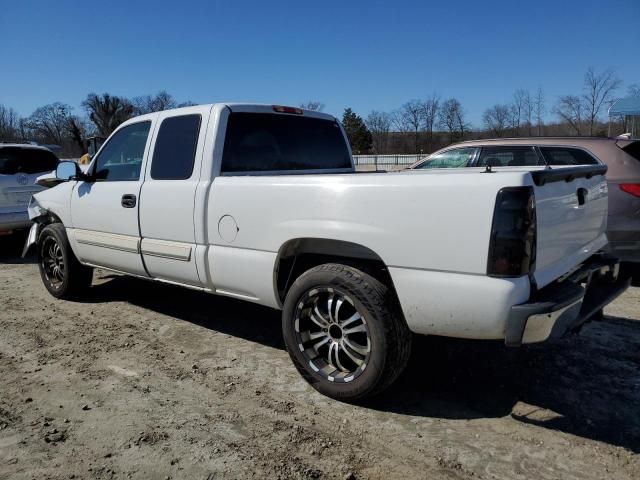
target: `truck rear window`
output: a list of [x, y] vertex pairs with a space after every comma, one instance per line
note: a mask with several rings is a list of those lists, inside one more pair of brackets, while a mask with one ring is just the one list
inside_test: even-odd
[[228, 122], [221, 169], [223, 173], [341, 169], [348, 169], [352, 166], [346, 141], [338, 124], [334, 121], [300, 116], [258, 113], [231, 112]]
[[56, 169], [59, 162], [58, 158], [51, 152], [47, 150], [33, 148], [11, 147], [0, 148], [0, 174], [7, 175], [11, 175], [19, 173], [30, 174], [50, 172]]

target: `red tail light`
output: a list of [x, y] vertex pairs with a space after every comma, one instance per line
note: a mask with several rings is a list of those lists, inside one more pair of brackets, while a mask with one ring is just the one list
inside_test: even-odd
[[280, 113], [296, 114], [301, 115], [303, 114], [303, 110], [301, 108], [285, 106], [278, 105], [274, 105], [273, 108], [274, 111]]
[[532, 187], [507, 187], [500, 190], [497, 195], [492, 226], [488, 258], [487, 274], [496, 277], [515, 277], [525, 275], [534, 271], [536, 251], [536, 215], [534, 191]]
[[640, 197], [640, 184], [620, 184], [619, 186], [621, 190], [634, 196], [639, 197]]

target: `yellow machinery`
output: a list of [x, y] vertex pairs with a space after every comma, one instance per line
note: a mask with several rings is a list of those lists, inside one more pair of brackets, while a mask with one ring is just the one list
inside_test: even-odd
[[96, 136], [85, 139], [86, 151], [88, 152], [81, 156], [78, 163], [81, 165], [88, 165], [93, 157], [105, 140], [105, 137]]

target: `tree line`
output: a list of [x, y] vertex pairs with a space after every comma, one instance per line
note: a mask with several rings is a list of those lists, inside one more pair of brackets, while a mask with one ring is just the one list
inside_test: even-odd
[[[435, 93], [424, 99], [409, 100], [393, 112], [371, 111], [364, 119], [348, 108], [344, 110], [342, 123], [349, 137], [354, 153], [397, 154], [426, 154], [458, 141], [482, 138], [504, 137], [577, 135], [606, 136], [608, 132], [608, 121], [604, 117], [623, 84], [612, 68], [597, 73], [592, 67], [585, 72], [581, 93], [560, 95], [549, 109], [544, 90], [541, 86], [534, 92], [518, 88], [507, 102], [496, 104], [485, 109], [482, 115], [482, 127], [474, 129], [467, 119], [467, 111], [456, 97], [443, 99]], [[640, 84], [635, 84], [628, 87], [627, 95], [640, 97]], [[322, 105], [319, 101], [312, 103]]]
[[[467, 111], [457, 98], [441, 98], [436, 92], [423, 99], [411, 99], [392, 112], [373, 110], [364, 119], [348, 107], [343, 112], [342, 123], [349, 138], [354, 153], [397, 154], [427, 154], [452, 143], [468, 139], [515, 136], [568, 135], [607, 135], [608, 125], [603, 117], [623, 84], [613, 69], [598, 72], [590, 67], [585, 73], [582, 87], [579, 93], [560, 95], [549, 108], [542, 86], [534, 92], [518, 88], [505, 103], [499, 103], [484, 109], [481, 128], [474, 128], [469, 121]], [[180, 103], [165, 90], [156, 94], [128, 98], [105, 93], [101, 95], [90, 92], [81, 104], [81, 113], [77, 114], [70, 105], [56, 102], [37, 108], [29, 117], [22, 117], [13, 109], [0, 104], [0, 142], [18, 142], [33, 141], [43, 144], [53, 144], [62, 147], [61, 156], [78, 156], [85, 151], [84, 139], [94, 135], [106, 137], [124, 121], [134, 116], [194, 104], [189, 101]], [[299, 106], [307, 109], [320, 111], [324, 109], [324, 103], [317, 101], [310, 101]], [[628, 95], [640, 97], [640, 84], [628, 86]]]
[[93, 93], [89, 93], [81, 105], [84, 115], [75, 113], [73, 107], [64, 103], [56, 102], [37, 108], [29, 117], [22, 117], [13, 109], [0, 104], [0, 142], [26, 142], [33, 141], [40, 144], [61, 146], [61, 156], [78, 156], [86, 151], [84, 142], [87, 137], [94, 136], [108, 137], [121, 123], [135, 116], [167, 109], [195, 105], [190, 101], [178, 103], [171, 94], [161, 91], [154, 95], [146, 95], [128, 98], [105, 93], [101, 95]]

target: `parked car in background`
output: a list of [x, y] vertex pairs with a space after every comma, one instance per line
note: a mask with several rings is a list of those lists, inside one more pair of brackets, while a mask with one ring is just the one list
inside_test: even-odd
[[44, 189], [41, 185], [36, 184], [36, 178], [44, 173], [54, 171], [57, 167], [59, 160], [54, 153], [44, 147], [28, 144], [6, 144], [0, 143], [0, 234], [7, 234], [15, 230], [28, 228], [31, 222], [28, 216], [27, 208], [32, 195]]
[[623, 261], [628, 263], [627, 268], [633, 269], [635, 277], [640, 268], [640, 140], [622, 136], [614, 138], [592, 137], [540, 137], [480, 140], [464, 142], [449, 146], [434, 153], [410, 168], [419, 170], [441, 168], [476, 167], [525, 167], [565, 166], [604, 163], [608, 166], [607, 176], [609, 201], [607, 236], [609, 240], [609, 250]]

